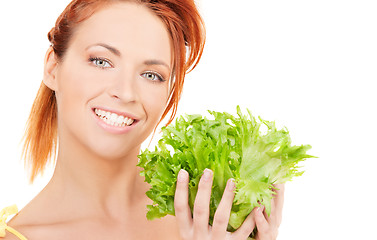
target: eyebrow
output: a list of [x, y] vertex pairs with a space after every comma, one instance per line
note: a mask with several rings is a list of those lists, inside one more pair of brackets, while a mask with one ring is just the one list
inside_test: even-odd
[[[111, 52], [119, 57], [121, 56], [121, 52], [117, 49], [116, 48], [104, 43], [96, 43], [98, 44], [94, 44], [87, 47], [86, 49], [88, 49], [94, 46], [99, 46], [103, 47], [107, 49]], [[154, 59], [150, 59], [152, 60], [148, 60], [144, 61], [144, 64], [148, 66], [157, 65], [165, 66], [166, 68], [170, 70], [170, 66], [166, 63], [160, 60]]]
[[170, 70], [170, 66], [164, 62], [160, 60], [147, 60], [143, 63], [148, 66], [155, 65], [160, 65], [164, 66], [168, 69]]
[[121, 55], [121, 54], [119, 50], [107, 44], [103, 43], [96, 43], [98, 44], [94, 44], [87, 47], [86, 50], [90, 48], [95, 46], [99, 46], [103, 47], [107, 49], [114, 54], [120, 57]]

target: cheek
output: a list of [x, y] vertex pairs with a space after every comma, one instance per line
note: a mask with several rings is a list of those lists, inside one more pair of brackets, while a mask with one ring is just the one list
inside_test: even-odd
[[78, 67], [71, 67], [68, 69], [63, 69], [59, 77], [58, 85], [61, 102], [68, 107], [74, 107], [80, 105], [77, 103], [83, 103], [87, 102], [99, 94], [103, 88], [104, 80], [101, 81], [102, 77], [98, 73], [91, 71], [83, 71], [82, 66], [81, 68], [77, 66]]
[[161, 83], [163, 84], [157, 83], [159, 84], [149, 84], [148, 86], [144, 86], [141, 90], [143, 94], [141, 94], [144, 107], [148, 114], [148, 118], [153, 118], [154, 121], [158, 121], [166, 107], [167, 103], [168, 95], [168, 88], [166, 83]]

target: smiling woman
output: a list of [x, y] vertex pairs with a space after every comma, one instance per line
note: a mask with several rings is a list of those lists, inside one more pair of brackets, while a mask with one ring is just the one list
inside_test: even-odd
[[[53, 158], [58, 147], [54, 175], [45, 188], [10, 221], [5, 225], [7, 230], [16, 229], [29, 239], [58, 239], [71, 235], [70, 239], [105, 238], [117, 239], [124, 237], [135, 239], [150, 239], [152, 235], [158, 239], [175, 239], [179, 238], [178, 227], [173, 218], [161, 221], [147, 222], [144, 208], [149, 201], [145, 194], [148, 187], [139, 174], [136, 166], [141, 144], [165, 116], [171, 111], [171, 120], [175, 114], [185, 74], [190, 68], [194, 68], [200, 58], [204, 43], [204, 26], [193, 1], [116, 1], [76, 0], [67, 6], [48, 35], [51, 45], [46, 54], [43, 81], [32, 108], [25, 136], [24, 155], [31, 172], [30, 181], [43, 171], [48, 161]], [[93, 227], [102, 231], [91, 234]], [[7, 235], [5, 239], [12, 239], [12, 235]], [[0, 237], [4, 237], [5, 233], [0, 232]]]
[[10, 214], [17, 212], [14, 207], [5, 209], [0, 215], [0, 238], [13, 239], [14, 235], [5, 235], [5, 229], [22, 239], [172, 239], [224, 239], [245, 240], [257, 225], [258, 230], [257, 240], [275, 239], [280, 220], [283, 198], [283, 185], [277, 195], [275, 207], [269, 218], [260, 207], [252, 212], [235, 233], [226, 232], [234, 194], [234, 182], [230, 179], [215, 215], [212, 226], [208, 226], [208, 209], [213, 173], [206, 169], [200, 181], [192, 216], [188, 202], [188, 176], [186, 171], [180, 171], [175, 198], [175, 216], [152, 221], [146, 219], [146, 206], [152, 202], [145, 196], [149, 186], [139, 174], [140, 169], [136, 166], [141, 145], [161, 121], [170, 113], [169, 124], [175, 116], [186, 73], [194, 69], [201, 57], [205, 40], [204, 25], [193, 0], [104, 0], [74, 0], [65, 9], [48, 35], [51, 44], [45, 56], [43, 80], [31, 110], [24, 140], [24, 155], [26, 164], [30, 169], [30, 181], [33, 182], [37, 175], [42, 173], [49, 160], [55, 160], [55, 171], [47, 186], [9, 222], [4, 222]]
[[[197, 68], [185, 77], [184, 90], [176, 113], [205, 113], [208, 109], [233, 113], [236, 105], [252, 110], [253, 114], [262, 116], [290, 129], [292, 140], [297, 143], [310, 143], [313, 147], [311, 154], [321, 158], [305, 163], [303, 176], [297, 181], [287, 183], [282, 224], [279, 230], [279, 240], [354, 239], [375, 239], [375, 217], [377, 213], [377, 195], [372, 193], [375, 186], [377, 118], [376, 106], [377, 52], [377, 1], [371, 0], [356, 1], [330, 0], [309, 1], [293, 0], [252, 1], [248, 0], [226, 1], [195, 0], [206, 24], [206, 46]], [[27, 184], [29, 179], [20, 160], [23, 145], [18, 145], [25, 131], [24, 126], [42, 78], [44, 56], [50, 44], [46, 36], [53, 26], [57, 18], [71, 0], [47, 1], [43, 0], [21, 1], [1, 1], [0, 12], [1, 35], [0, 40], [0, 97], [2, 117], [0, 127], [0, 208], [16, 203], [21, 210], [7, 225], [22, 233], [29, 239], [74, 239], [82, 237], [79, 233], [96, 233], [93, 239], [133, 239], [138, 234], [154, 232], [150, 239], [156, 239], [167, 229], [147, 222], [141, 230], [127, 231], [137, 224], [142, 225], [147, 204], [132, 205], [130, 200], [148, 201], [141, 192], [144, 188], [132, 163], [120, 169], [117, 159], [84, 158], [79, 155], [73, 160], [63, 154], [70, 154], [71, 148], [55, 141], [60, 152], [55, 175], [52, 179], [54, 164], [48, 165], [42, 176], [36, 174], [32, 185]], [[112, 152], [127, 134], [111, 134], [100, 126], [122, 124], [139, 118], [112, 89], [96, 93], [91, 89], [80, 89], [84, 97], [67, 114], [77, 113], [79, 108], [88, 107], [74, 119], [59, 110], [60, 116], [52, 114], [46, 110], [56, 108], [54, 92], [43, 84], [39, 96], [42, 109], [35, 106], [33, 116], [45, 115], [39, 122], [34, 119], [35, 131], [28, 131], [41, 141], [29, 146], [29, 155], [36, 151], [35, 160], [29, 157], [27, 170], [32, 173], [32, 163], [44, 165], [43, 161], [53, 147], [54, 131], [59, 126], [68, 129], [73, 142], [90, 152], [92, 148], [104, 143], [105, 138], [117, 145], [108, 145], [93, 153], [116, 156]], [[148, 11], [159, 16], [169, 34], [171, 47], [177, 42], [171, 35], [187, 35], [187, 44], [178, 45], [194, 53], [203, 42], [193, 40], [204, 35], [195, 32], [203, 29], [201, 21], [195, 21], [196, 8], [187, 8], [195, 1], [113, 1], [99, 0], [75, 2], [60, 18], [50, 35], [57, 53], [60, 42], [66, 44], [62, 52], [69, 50], [68, 37], [81, 33], [80, 25], [113, 3], [148, 3], [159, 4], [161, 11], [148, 7]], [[71, 76], [92, 74], [90, 85], [117, 84], [114, 76], [127, 77], [129, 66], [122, 63], [124, 74], [115, 74], [119, 69], [118, 61], [128, 60], [123, 45], [101, 39], [94, 39], [82, 49], [80, 68], [72, 64]], [[172, 86], [178, 81], [164, 76], [164, 66], [153, 65], [151, 69], [147, 61], [159, 59], [149, 57], [142, 60], [143, 69], [137, 72], [138, 80], [153, 80], [145, 91], [163, 86], [168, 92], [172, 87], [160, 84], [157, 72]], [[13, 234], [4, 229], [6, 216], [17, 209], [10, 208], [0, 213], [0, 236], [6, 233], [6, 239], [14, 239]], [[77, 138], [77, 128], [70, 121], [79, 124], [81, 133], [94, 128], [96, 145], [92, 139]], [[58, 92], [60, 99], [78, 98], [75, 84], [71, 92]], [[126, 193], [120, 190], [123, 182], [134, 183], [134, 188]], [[121, 53], [122, 58], [102, 46], [87, 47], [104, 43]], [[124, 170], [135, 170], [134, 179], [125, 179]], [[105, 18], [94, 27], [113, 27]], [[167, 232], [179, 231], [180, 225], [171, 224]], [[65, 120], [54, 127], [54, 116]], [[118, 211], [123, 220], [116, 224], [114, 219]], [[58, 178], [58, 171], [67, 173], [62, 180]], [[48, 183], [49, 187], [30, 202]], [[123, 235], [118, 231], [122, 226], [126, 227]], [[142, 149], [148, 145], [149, 139], [142, 144]], [[83, 115], [89, 119], [83, 126]], [[51, 151], [51, 163], [56, 158]], [[138, 130], [139, 123], [130, 127]], [[169, 121], [170, 113], [162, 121]], [[63, 183], [61, 188], [50, 188]], [[157, 130], [154, 140], [160, 138]], [[135, 210], [126, 211], [129, 205]], [[156, 37], [151, 32], [147, 38]], [[181, 51], [171, 50], [173, 55]], [[192, 225], [186, 224], [191, 231]], [[103, 224], [97, 224], [101, 218]]]
[[[164, 118], [171, 109], [172, 112], [170, 121], [174, 118], [186, 71], [191, 67], [195, 67], [200, 58], [204, 43], [202, 22], [193, 2], [185, 1], [175, 4], [159, 2], [137, 1], [133, 3], [135, 10], [139, 12], [147, 8], [150, 13], [147, 18], [141, 18], [136, 21], [135, 15], [132, 11], [126, 12], [130, 7], [125, 10], [122, 1], [73, 1], [67, 7], [64, 13], [60, 15], [54, 28], [49, 32], [48, 37], [52, 45], [46, 56], [45, 80], [40, 89], [29, 119], [29, 126], [25, 143], [25, 159], [29, 159], [32, 170], [31, 182], [44, 167], [48, 158], [52, 155], [56, 146], [56, 105], [56, 101], [53, 95], [59, 93], [54, 89], [59, 86], [57, 81], [47, 82], [50, 76], [48, 67], [53, 71], [57, 65], [60, 69], [65, 66], [71, 71], [74, 67], [80, 70], [76, 72], [86, 76], [71, 76], [73, 85], [79, 84], [73, 78], [82, 78], [80, 82], [87, 89], [89, 82], [84, 83], [84, 78], [92, 83], [98, 80], [113, 78], [121, 79], [115, 75], [124, 77], [122, 72], [126, 67], [141, 71], [139, 75], [146, 79], [154, 80], [159, 79], [161, 83], [168, 79], [169, 91], [165, 88], [165, 93], [169, 94], [169, 102], [165, 99], [163, 112], [160, 120]], [[127, 86], [114, 86], [114, 88], [126, 95], [132, 96], [135, 92]], [[35, 127], [47, 121], [51, 123], [43, 128], [44, 132], [36, 136]], [[137, 87], [152, 91], [161, 90], [162, 86], [146, 87], [139, 81]], [[105, 9], [114, 4], [118, 5], [116, 9], [117, 14], [109, 14]], [[33, 114], [39, 110], [41, 106], [45, 106], [44, 112], [50, 118], [46, 118], [43, 114]], [[89, 68], [88, 64], [82, 65], [84, 59], [98, 69], [90, 68], [86, 72], [80, 71]], [[44, 136], [51, 140], [47, 146], [38, 141], [45, 141]], [[94, 13], [105, 20], [96, 21], [97, 18], [89, 17]], [[56, 62], [48, 61], [51, 52]], [[180, 25], [190, 24], [192, 27], [183, 29]], [[185, 63], [186, 49], [187, 44], [189, 57]], [[138, 64], [131, 62], [132, 57], [137, 58]], [[168, 98], [155, 91], [157, 97]], [[142, 94], [152, 99], [154, 95]], [[129, 90], [131, 94], [124, 92], [123, 88]], [[194, 15], [190, 16], [185, 16], [185, 12]], [[179, 18], [180, 13], [187, 19]], [[102, 83], [111, 84], [110, 80]], [[71, 62], [73, 66], [66, 66]], [[109, 71], [102, 71], [107, 67]], [[74, 27], [79, 24], [78, 30]], [[93, 88], [97, 85], [91, 84]], [[124, 36], [119, 36], [122, 32]], [[152, 101], [156, 103], [161, 101]]]

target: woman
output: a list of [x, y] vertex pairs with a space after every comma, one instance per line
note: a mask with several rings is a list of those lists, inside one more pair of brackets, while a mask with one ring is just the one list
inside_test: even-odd
[[283, 198], [283, 186], [274, 201], [270, 217], [265, 216], [262, 209], [255, 209], [235, 233], [225, 232], [234, 195], [234, 183], [230, 179], [216, 214], [213, 226], [208, 226], [208, 207], [212, 181], [212, 172], [206, 169], [201, 179], [192, 217], [188, 202], [188, 174], [183, 170], [179, 173], [175, 201], [176, 217], [169, 216], [149, 222], [146, 218], [146, 205], [152, 202], [144, 195], [149, 186], [139, 174], [140, 169], [136, 167], [141, 144], [171, 110], [170, 122], [174, 117], [186, 72], [196, 66], [202, 53], [204, 42], [204, 26], [193, 1], [189, 0], [168, 1], [164, 0], [73, 0], [58, 19], [56, 25], [48, 35], [51, 45], [46, 54], [43, 81], [32, 109], [25, 138], [24, 153], [31, 167], [31, 181], [43, 170], [50, 156], [54, 156], [54, 148], [58, 147], [55, 171], [53, 177], [44, 189], [3, 228], [20, 235], [7, 234], [4, 239], [148, 239], [246, 239], [256, 225], [258, 232], [257, 239], [263, 240], [276, 239], [277, 228], [280, 223]]

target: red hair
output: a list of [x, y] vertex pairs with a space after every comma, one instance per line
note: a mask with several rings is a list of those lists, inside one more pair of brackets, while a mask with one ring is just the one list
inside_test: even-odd
[[[169, 100], [160, 120], [159, 124], [171, 110], [171, 114], [167, 124], [171, 123], [176, 114], [178, 104], [182, 91], [185, 75], [196, 67], [201, 57], [205, 41], [205, 30], [203, 21], [193, 0], [73, 0], [65, 9], [58, 18], [55, 25], [47, 35], [58, 61], [63, 61], [66, 52], [75, 30], [79, 24], [87, 19], [98, 10], [113, 3], [122, 2], [132, 2], [144, 5], [155, 13], [165, 24], [170, 34], [173, 45], [173, 72], [172, 85]], [[57, 146], [57, 106], [54, 92], [50, 89], [42, 82], [35, 99], [29, 116], [23, 141], [24, 141], [22, 156], [25, 160], [25, 164], [30, 170], [31, 174], [29, 180], [32, 183], [37, 175], [42, 173], [50, 158], [55, 157]]]

